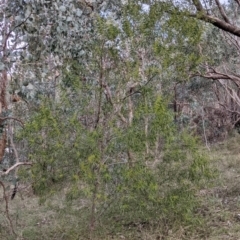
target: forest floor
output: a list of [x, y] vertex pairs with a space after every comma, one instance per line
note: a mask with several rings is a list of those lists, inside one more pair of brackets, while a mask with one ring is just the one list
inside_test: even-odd
[[[158, 240], [162, 239], [167, 240], [185, 239], [230, 240], [240, 240], [240, 136], [237, 135], [224, 142], [213, 145], [210, 148], [209, 154], [212, 167], [218, 169], [218, 176], [210, 183], [210, 187], [201, 189], [198, 196], [202, 203], [198, 211], [204, 221], [204, 228], [202, 234], [198, 232], [186, 236], [186, 227], [180, 227], [173, 231], [171, 230], [165, 235], [160, 234], [156, 226], [154, 228], [141, 226], [134, 226], [131, 228], [128, 226], [125, 232], [117, 233], [114, 236], [104, 235], [93, 238], [94, 240], [101, 239], [127, 239]], [[84, 202], [78, 202], [69, 206], [64, 205], [64, 193], [58, 194], [44, 204], [39, 204], [39, 198], [33, 195], [25, 196], [29, 189], [23, 189], [16, 197], [13, 201], [9, 201], [9, 213], [11, 217], [12, 224], [17, 236], [11, 233], [8, 220], [5, 213], [5, 202], [1, 197], [0, 216], [0, 239], [6, 240], [17, 239], [27, 240], [64, 239], [91, 239], [83, 234], [78, 235], [78, 232], [84, 233], [83, 223], [85, 217], [81, 215], [81, 209], [75, 206], [84, 205]], [[9, 188], [7, 191], [11, 192]]]
[[219, 176], [213, 181], [212, 188], [201, 190], [200, 194], [202, 199], [203, 205], [204, 216], [206, 220], [209, 234], [205, 239], [218, 240], [222, 239], [240, 240], [240, 136], [237, 135], [224, 142], [219, 143], [212, 147], [210, 154], [211, 163], [219, 172]]

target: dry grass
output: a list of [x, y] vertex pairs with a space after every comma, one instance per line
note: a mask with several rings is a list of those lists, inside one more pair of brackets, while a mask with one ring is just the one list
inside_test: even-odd
[[[190, 229], [180, 225], [174, 229], [169, 229], [163, 224], [130, 224], [111, 232], [111, 228], [100, 224], [100, 227], [91, 238], [95, 240], [102, 239], [112, 239], [116, 240], [126, 239], [159, 240], [198, 239], [219, 240], [224, 239], [235, 240], [240, 239], [240, 143], [240, 134], [228, 140], [212, 147], [209, 153], [211, 161], [212, 167], [219, 171], [218, 177], [211, 182], [211, 188], [202, 189], [199, 193], [198, 196], [202, 203], [196, 212], [201, 218], [201, 223]], [[5, 214], [4, 202], [1, 194], [0, 215], [0, 239], [8, 240], [15, 239], [33, 240], [52, 239], [60, 240], [63, 239], [69, 240], [82, 239], [89, 239], [89, 233], [86, 222], [88, 217], [87, 212], [87, 207], [88, 203], [82, 200], [74, 202], [70, 205], [66, 204], [63, 192], [59, 193], [47, 200], [45, 204], [39, 204], [39, 198], [31, 194], [26, 188], [24, 193], [22, 189], [22, 197], [19, 192], [13, 201], [9, 201], [9, 210], [14, 228], [17, 233], [18, 237], [10, 235], [10, 229]], [[12, 190], [8, 187], [8, 194]]]
[[203, 193], [201, 197], [204, 204], [203, 205], [205, 208], [205, 217], [209, 231], [209, 235], [207, 239], [217, 240], [222, 239], [231, 239], [233, 240], [240, 239], [240, 135], [235, 135], [235, 136], [224, 142], [212, 147], [210, 154], [211, 163], [214, 168], [218, 169], [219, 175], [212, 184], [213, 188], [209, 189], [202, 190]]

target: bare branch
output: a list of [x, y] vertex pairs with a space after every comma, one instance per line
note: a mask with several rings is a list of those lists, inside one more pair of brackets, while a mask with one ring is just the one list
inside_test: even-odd
[[208, 69], [208, 72], [205, 74], [198, 73], [193, 75], [196, 76], [200, 76], [208, 79], [217, 80], [223, 79], [226, 80], [230, 80], [234, 82], [238, 87], [240, 83], [240, 76], [239, 76], [235, 74], [229, 74], [218, 72], [216, 69], [212, 68], [207, 67], [209, 66], [204, 66]]
[[235, 111], [231, 110], [224, 105], [225, 104], [219, 103], [219, 105], [223, 106], [225, 109], [226, 110], [229, 112], [238, 114], [240, 117], [240, 112], [239, 111]]
[[4, 121], [10, 119], [17, 121], [22, 124], [21, 125], [23, 128], [24, 124], [23, 121], [17, 118], [13, 117], [9, 117], [1, 118], [0, 116], [0, 121]]
[[225, 84], [220, 80], [218, 82], [222, 85], [228, 95], [234, 100], [236, 104], [238, 104], [239, 107], [240, 105], [240, 99], [236, 92], [231, 88]]
[[210, 15], [204, 14], [196, 14], [192, 15], [188, 15], [197, 18], [203, 21], [208, 22], [222, 30], [223, 30], [232, 34], [236, 36], [240, 37], [240, 28], [236, 26], [230, 24], [216, 17]]
[[231, 23], [225, 12], [223, 7], [220, 3], [219, 0], [215, 0], [217, 7], [218, 5], [219, 11], [221, 15], [225, 21], [226, 22], [230, 24], [231, 24]]
[[240, 7], [240, 0], [234, 0], [235, 1]]
[[223, 35], [228, 43], [228, 44], [233, 45], [236, 47], [238, 51], [237, 54], [240, 55], [240, 47], [239, 42], [237, 37], [233, 35], [228, 32], [223, 32]]
[[30, 162], [19, 162], [15, 164], [8, 169], [4, 172], [1, 172], [1, 175], [7, 175], [16, 168], [22, 165], [29, 165], [31, 166], [34, 165]]
[[[240, 28], [232, 24], [227, 21], [220, 19], [219, 18], [212, 15], [210, 15], [206, 12], [201, 3], [200, 0], [192, 0], [193, 5], [196, 7], [197, 11], [197, 13], [192, 13], [189, 11], [183, 11], [176, 7], [173, 7], [173, 9], [167, 10], [165, 11], [168, 12], [170, 14], [183, 14], [187, 17], [190, 17], [201, 20], [205, 22], [209, 23], [222, 30], [230, 33], [238, 37], [240, 37]], [[239, 1], [240, 1], [240, 0], [236, 0]]]

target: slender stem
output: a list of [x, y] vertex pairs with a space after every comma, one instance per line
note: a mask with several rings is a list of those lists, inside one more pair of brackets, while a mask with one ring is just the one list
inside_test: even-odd
[[205, 142], [207, 148], [210, 152], [210, 147], [209, 147], [206, 135], [205, 128], [204, 112], [203, 107], [202, 109], [202, 121], [204, 134]]
[[4, 184], [1, 180], [0, 183], [1, 187], [2, 185], [3, 190], [3, 194], [5, 202], [5, 206], [6, 214], [9, 224], [12, 234], [17, 235], [14, 230], [12, 222], [9, 214], [8, 199], [6, 193], [6, 189]]

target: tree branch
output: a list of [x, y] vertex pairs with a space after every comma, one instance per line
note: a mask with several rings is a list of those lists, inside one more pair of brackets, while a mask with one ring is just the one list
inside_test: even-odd
[[1, 118], [0, 116], [0, 121], [4, 121], [10, 119], [17, 121], [22, 124], [21, 125], [23, 128], [24, 124], [23, 121], [17, 118], [13, 117], [9, 117]]
[[[192, 3], [195, 7], [197, 11], [197, 13], [191, 13], [190, 11], [186, 10], [182, 10], [177, 7], [174, 7], [171, 9], [166, 10], [167, 13], [172, 14], [179, 14], [183, 15], [187, 17], [191, 17], [209, 23], [218, 28], [222, 30], [230, 33], [238, 37], [240, 37], [240, 28], [230, 23], [231, 22], [227, 19], [229, 18], [224, 17], [225, 19], [223, 20], [216, 17], [212, 15], [208, 15], [208, 14], [203, 7], [200, 1], [201, 0], [192, 0]], [[224, 13], [224, 9], [223, 12], [221, 14], [223, 17]], [[239, 3], [240, 3], [240, 0], [235, 0]]]
[[240, 7], [240, 0], [235, 0], [235, 1]]
[[238, 76], [235, 74], [227, 74], [216, 71], [214, 68], [209, 68], [212, 70], [210, 70], [205, 74], [197, 73], [199, 74], [194, 74], [194, 76], [200, 76], [208, 79], [217, 80], [223, 79], [224, 80], [230, 80], [234, 82], [238, 87], [240, 83], [240, 76]]
[[230, 33], [236, 36], [240, 37], [240, 28], [231, 24], [228, 23], [220, 19], [210, 15], [204, 14], [190, 14], [189, 16], [196, 18], [205, 22], [211, 23], [213, 25], [219, 28], [220, 29]]
[[229, 23], [230, 25], [231, 23], [229, 19], [225, 13], [224, 9], [220, 3], [219, 0], [215, 0], [217, 7], [218, 5], [219, 11], [225, 22]]
[[198, 0], [192, 0], [193, 3], [197, 10], [197, 11], [202, 12], [204, 11], [204, 9], [200, 1]]
[[29, 165], [31, 166], [34, 165], [30, 162], [19, 162], [15, 164], [8, 169], [4, 172], [1, 172], [1, 175], [7, 175], [16, 168], [22, 165]]

